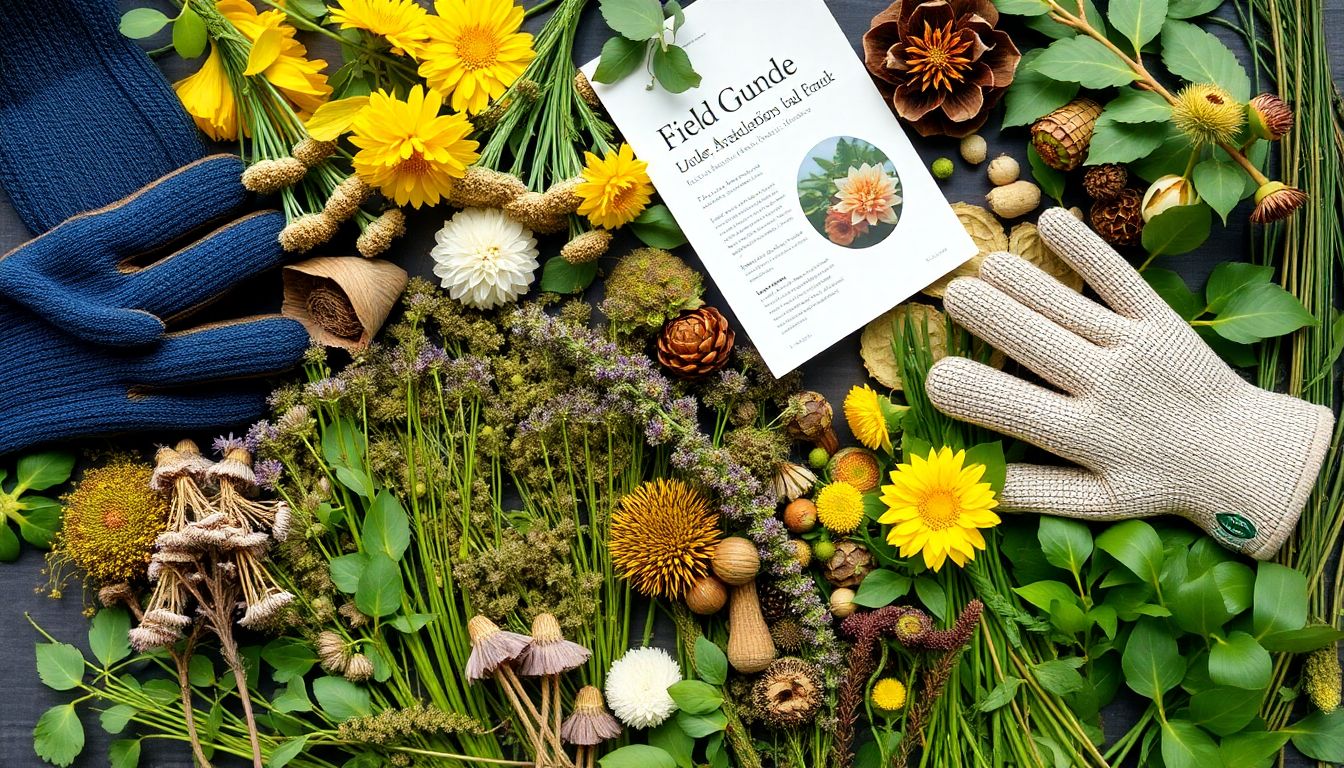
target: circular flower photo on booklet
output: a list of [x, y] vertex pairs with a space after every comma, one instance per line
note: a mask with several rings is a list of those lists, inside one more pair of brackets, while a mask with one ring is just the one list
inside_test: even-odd
[[890, 159], [873, 144], [854, 137], [834, 137], [817, 144], [807, 155], [798, 172], [798, 196], [804, 214], [818, 233], [832, 243], [841, 247], [861, 249], [875, 245], [886, 239], [896, 227], [902, 210], [901, 182]]

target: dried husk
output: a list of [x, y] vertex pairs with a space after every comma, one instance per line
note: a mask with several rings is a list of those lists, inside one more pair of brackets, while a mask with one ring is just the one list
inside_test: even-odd
[[996, 251], [1005, 251], [1009, 249], [1009, 239], [1003, 227], [990, 211], [982, 207], [959, 202], [951, 205], [963, 227], [976, 245], [978, 250], [976, 255], [941, 278], [925, 288], [921, 292], [941, 300], [948, 284], [957, 276], [976, 276], [985, 256]]
[[318, 257], [286, 267], [283, 272], [284, 294], [282, 314], [299, 321], [318, 344], [355, 351], [366, 348], [395, 306], [408, 281], [406, 271], [388, 261], [355, 257]]

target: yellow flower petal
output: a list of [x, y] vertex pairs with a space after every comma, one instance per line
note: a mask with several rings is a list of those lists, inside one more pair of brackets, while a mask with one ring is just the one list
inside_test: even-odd
[[369, 98], [366, 94], [331, 101], [317, 108], [304, 126], [310, 137], [318, 141], [331, 141], [348, 131], [356, 118], [369, 105]]

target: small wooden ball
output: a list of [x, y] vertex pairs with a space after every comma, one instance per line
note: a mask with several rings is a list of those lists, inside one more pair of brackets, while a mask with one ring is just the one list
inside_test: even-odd
[[725, 583], [732, 586], [740, 586], [752, 581], [760, 571], [760, 559], [756, 546], [747, 539], [740, 537], [728, 537], [719, 542], [712, 560], [714, 574]]
[[711, 575], [705, 575], [699, 579], [689, 588], [684, 597], [687, 607], [694, 613], [700, 615], [710, 615], [716, 613], [726, 605], [728, 597], [728, 589], [723, 582]]
[[853, 614], [857, 608], [853, 601], [856, 595], [854, 590], [846, 588], [840, 588], [833, 591], [830, 597], [830, 612], [834, 617], [842, 619], [847, 617]]
[[814, 529], [817, 523], [817, 508], [811, 500], [804, 498], [799, 498], [789, 503], [785, 508], [783, 514], [783, 522], [789, 531], [796, 534], [806, 533]]

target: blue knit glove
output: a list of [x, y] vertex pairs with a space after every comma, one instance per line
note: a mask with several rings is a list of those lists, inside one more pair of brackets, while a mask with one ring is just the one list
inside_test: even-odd
[[[75, 216], [43, 235], [0, 257], [0, 295], [74, 336], [93, 344], [134, 345], [154, 342], [164, 334], [164, 322], [210, 301], [242, 280], [280, 264], [285, 255], [277, 237], [286, 222], [282, 213], [271, 211], [243, 215], [249, 196], [239, 181], [243, 166], [235, 156], [217, 155], [200, 160], [162, 178], [129, 197], [104, 208]], [[173, 252], [167, 251], [186, 237], [203, 231], [207, 234]]]

